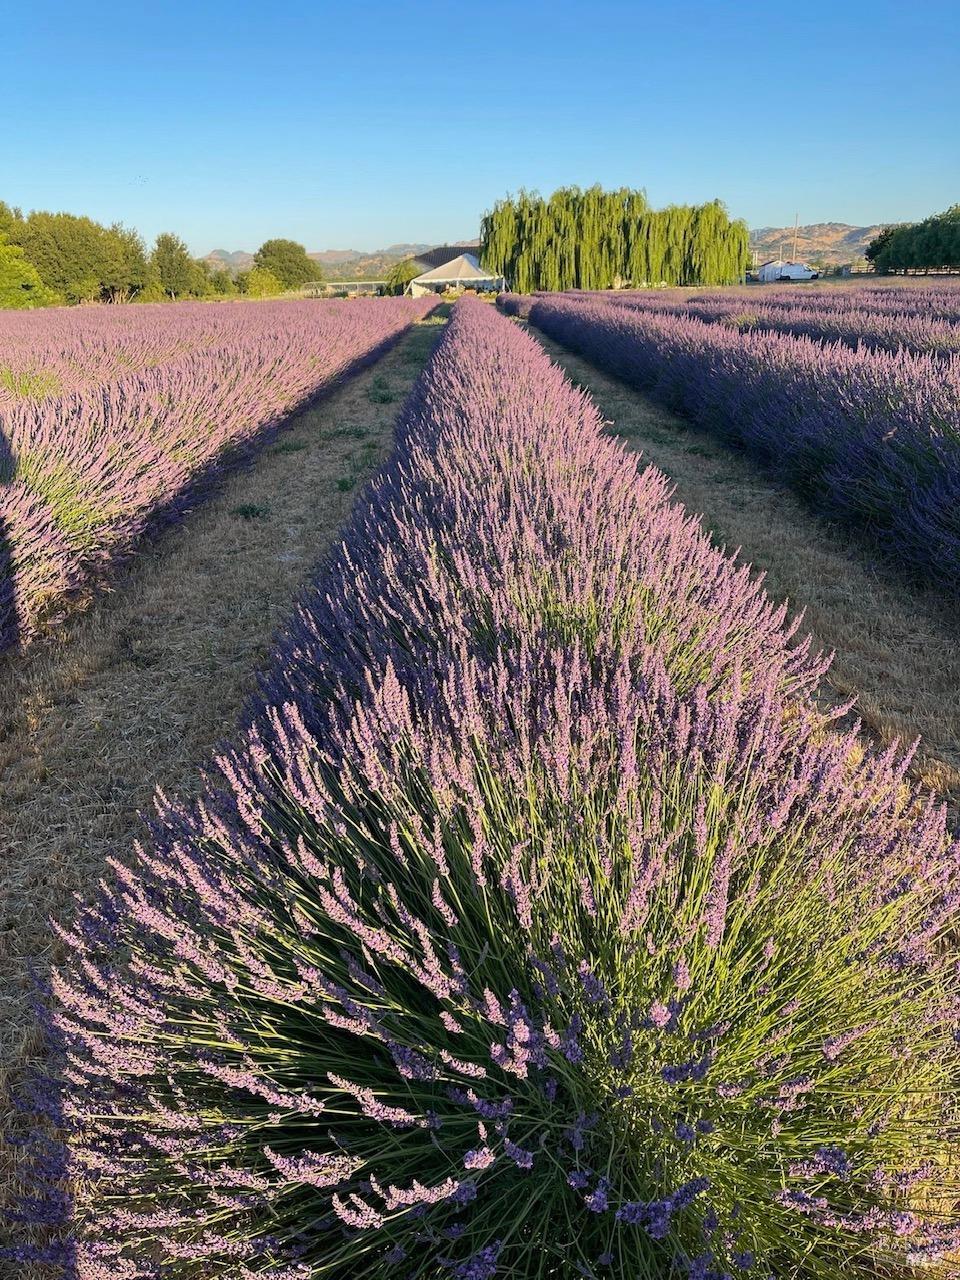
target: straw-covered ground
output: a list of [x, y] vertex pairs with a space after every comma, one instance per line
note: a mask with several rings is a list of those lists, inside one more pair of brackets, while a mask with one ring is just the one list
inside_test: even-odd
[[753, 463], [567, 350], [531, 326], [530, 330], [577, 383], [589, 391], [616, 433], [672, 478], [678, 499], [692, 512], [698, 512], [718, 542], [740, 550], [743, 559], [765, 573], [768, 592], [802, 611], [816, 646], [836, 654], [827, 682], [839, 702], [856, 696], [855, 714], [879, 741], [923, 739], [914, 772], [921, 781], [948, 796], [954, 808], [960, 805], [960, 648], [956, 642], [958, 619], [931, 591], [919, 591], [837, 528], [809, 513], [789, 491], [764, 476]]
[[41, 1049], [31, 1015], [31, 965], [42, 973], [56, 953], [47, 920], [68, 914], [72, 895], [96, 883], [108, 855], [126, 852], [143, 828], [139, 813], [149, 808], [155, 788], [185, 796], [199, 786], [201, 766], [218, 742], [233, 729], [276, 628], [290, 612], [299, 586], [336, 536], [363, 482], [387, 454], [397, 411], [442, 329], [436, 316], [414, 327], [386, 356], [299, 417], [249, 469], [230, 477], [215, 497], [154, 543], [143, 548], [106, 596], [23, 655], [0, 662], [0, 1050], [0, 1133], [9, 1128], [8, 1090]]

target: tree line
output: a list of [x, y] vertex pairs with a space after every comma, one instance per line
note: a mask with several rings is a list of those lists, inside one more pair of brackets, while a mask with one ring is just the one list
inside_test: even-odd
[[932, 215], [920, 222], [900, 224], [884, 228], [866, 249], [865, 254], [880, 274], [914, 270], [924, 271], [960, 268], [960, 203], [941, 213]]
[[536, 290], [601, 289], [626, 286], [730, 284], [743, 278], [748, 262], [748, 230], [743, 220], [732, 220], [718, 199], [698, 206], [672, 205], [658, 211], [651, 208], [643, 191], [625, 188], [607, 192], [597, 185], [584, 190], [577, 187], [560, 188], [547, 199], [526, 190], [497, 202], [484, 216], [481, 225], [481, 256], [486, 269], [504, 276], [510, 288], [522, 294]]
[[35, 210], [26, 215], [0, 200], [0, 307], [24, 308], [94, 302], [155, 302], [238, 296], [267, 297], [324, 277], [318, 264], [307, 256], [304, 246], [287, 239], [270, 239], [259, 247], [251, 270], [234, 273], [192, 256], [183, 240], [172, 232], [160, 233], [149, 252], [140, 234], [117, 223], [107, 227], [87, 217]]

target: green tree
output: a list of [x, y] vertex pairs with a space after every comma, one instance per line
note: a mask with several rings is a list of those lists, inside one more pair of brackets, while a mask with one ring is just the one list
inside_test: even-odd
[[54, 290], [60, 301], [85, 302], [101, 300], [113, 302], [154, 301], [185, 296], [214, 296], [217, 292], [208, 269], [192, 261], [181, 239], [168, 233], [160, 237], [152, 255], [148, 258], [141, 236], [134, 230], [117, 223], [107, 227], [91, 219], [70, 214], [34, 211], [25, 217], [21, 212], [0, 201], [0, 236], [22, 249], [25, 260], [32, 265], [48, 288]]
[[21, 210], [7, 205], [4, 201], [0, 201], [0, 236], [5, 236], [10, 243], [19, 244], [18, 230], [22, 227], [24, 219]]
[[323, 273], [318, 263], [309, 258], [303, 245], [289, 239], [271, 239], [264, 243], [254, 256], [255, 267], [270, 272], [280, 283], [283, 289], [295, 288], [306, 283], [323, 279]]
[[58, 300], [53, 292], [45, 287], [35, 267], [27, 260], [21, 247], [10, 243], [0, 233], [0, 309], [28, 309], [50, 305]]
[[658, 212], [650, 209], [644, 191], [625, 188], [605, 192], [598, 184], [584, 191], [577, 187], [560, 188], [547, 200], [527, 190], [498, 202], [482, 219], [481, 255], [486, 268], [503, 276], [517, 292], [571, 289], [603, 289], [630, 284], [722, 284], [741, 280], [747, 264], [747, 229], [742, 221], [732, 221], [719, 200], [698, 207], [672, 206]]
[[883, 228], [877, 236], [869, 243], [864, 252], [866, 259], [872, 263], [877, 271], [883, 271], [889, 269], [887, 263], [891, 253], [892, 242], [895, 238], [899, 229], [895, 226], [888, 226]]
[[205, 259], [191, 259], [190, 285], [188, 291], [191, 297], [200, 298], [210, 298], [216, 296], [210, 264]]
[[[16, 240], [45, 283], [68, 299], [87, 300], [92, 296], [98, 296], [115, 274], [119, 257], [119, 248], [106, 228], [91, 219], [70, 214], [32, 211], [15, 232]], [[96, 288], [92, 289], [91, 282], [96, 282]]]
[[156, 276], [151, 273], [146, 283], [133, 300], [139, 303], [164, 303], [170, 301], [169, 295], [163, 289]]
[[101, 280], [101, 291], [110, 301], [117, 302], [127, 301], [138, 295], [148, 283], [150, 276], [148, 261], [143, 240], [135, 230], [126, 228], [119, 224], [113, 224], [106, 232], [105, 240], [108, 251], [107, 268]]
[[173, 233], [161, 233], [157, 238], [151, 257], [151, 265], [162, 290], [173, 299], [189, 295], [197, 283], [197, 273], [194, 261], [191, 257], [185, 243]]
[[226, 269], [215, 269], [210, 272], [210, 281], [213, 291], [216, 295], [228, 297], [236, 295], [238, 291], [231, 275]]
[[884, 228], [865, 250], [866, 257], [880, 273], [914, 270], [953, 269], [960, 268], [960, 203], [939, 214], [932, 215], [921, 222], [913, 224], [901, 224]]
[[250, 297], [259, 298], [276, 296], [283, 292], [282, 284], [272, 272], [256, 265], [248, 274], [246, 285], [246, 291]]
[[19, 245], [45, 282], [69, 301], [89, 301], [101, 298], [112, 301], [126, 301], [143, 287], [147, 279], [147, 263], [143, 242], [137, 233], [118, 224], [106, 228], [91, 219], [70, 214], [35, 211], [25, 218], [17, 211], [0, 204], [0, 233], [5, 233], [10, 242]]
[[101, 283], [95, 276], [90, 276], [71, 281], [67, 287], [66, 300], [73, 304], [92, 303], [99, 300], [101, 296]]
[[410, 281], [420, 274], [422, 269], [413, 258], [405, 258], [395, 264], [388, 272], [386, 282], [386, 293], [394, 295], [402, 295]]

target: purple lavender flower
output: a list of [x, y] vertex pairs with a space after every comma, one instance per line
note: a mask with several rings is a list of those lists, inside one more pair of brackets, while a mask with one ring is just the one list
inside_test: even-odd
[[584, 1199], [585, 1206], [592, 1212], [597, 1213], [606, 1212], [609, 1206], [610, 1183], [604, 1178], [600, 1178], [595, 1188]]
[[526, 1169], [532, 1169], [534, 1162], [534, 1154], [509, 1140], [510, 1139], [504, 1139], [504, 1150], [507, 1155], [519, 1168]]
[[498, 1260], [501, 1249], [500, 1241], [493, 1244], [485, 1247], [476, 1253], [467, 1262], [454, 1266], [452, 1273], [455, 1280], [491, 1280], [498, 1272]]

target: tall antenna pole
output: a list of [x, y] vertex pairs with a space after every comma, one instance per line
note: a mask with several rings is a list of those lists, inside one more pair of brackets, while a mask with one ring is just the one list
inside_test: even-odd
[[799, 214], [797, 212], [795, 216], [794, 241], [793, 246], [793, 259], [795, 263], [797, 259], [798, 229]]

